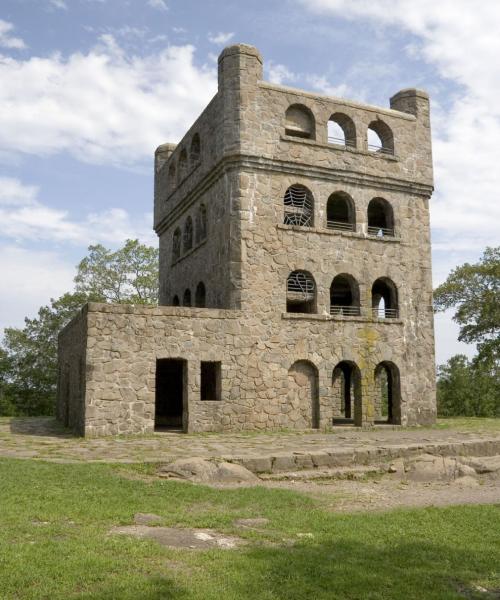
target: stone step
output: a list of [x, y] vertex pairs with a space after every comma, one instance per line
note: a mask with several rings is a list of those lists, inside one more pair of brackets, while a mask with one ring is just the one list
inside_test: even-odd
[[461, 441], [424, 441], [420, 443], [400, 444], [360, 445], [338, 448], [333, 447], [310, 451], [278, 452], [270, 454], [238, 455], [225, 455], [217, 459], [239, 464], [256, 474], [292, 472], [303, 470], [312, 470], [320, 468], [331, 468], [376, 465], [398, 458], [408, 458], [422, 454], [430, 454], [438, 456], [491, 456], [500, 455], [500, 437], [474, 438]]
[[291, 472], [269, 473], [264, 473], [259, 475], [260, 479], [264, 481], [306, 481], [335, 479], [352, 480], [361, 479], [367, 476], [381, 474], [387, 472], [387, 466], [358, 466], [331, 468], [305, 469]]

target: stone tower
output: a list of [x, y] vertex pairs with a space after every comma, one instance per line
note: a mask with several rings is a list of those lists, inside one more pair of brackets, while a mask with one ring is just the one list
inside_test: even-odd
[[[85, 381], [78, 385], [79, 402], [93, 417], [80, 416], [75, 426], [88, 435], [152, 430], [166, 405], [177, 406], [176, 420], [164, 417], [189, 431], [329, 427], [338, 422], [368, 425], [378, 422], [410, 425], [431, 423], [435, 417], [435, 390], [429, 206], [433, 183], [428, 95], [412, 88], [393, 95], [389, 110], [263, 82], [261, 56], [255, 48], [241, 44], [226, 48], [218, 59], [218, 92], [178, 145], [162, 144], [155, 153], [155, 226], [160, 245], [160, 308], [152, 309], [90, 304], [79, 318], [84, 321]], [[76, 358], [68, 358], [73, 323], [60, 337], [61, 387]], [[121, 340], [128, 349], [115, 371], [108, 365], [108, 383], [95, 379]], [[104, 327], [110, 342], [89, 345], [89, 336], [103, 337]], [[68, 405], [60, 409], [62, 419], [70, 422]]]

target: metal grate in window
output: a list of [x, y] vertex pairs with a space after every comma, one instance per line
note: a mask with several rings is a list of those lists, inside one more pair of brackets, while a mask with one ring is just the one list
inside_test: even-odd
[[301, 186], [292, 186], [286, 190], [284, 198], [285, 213], [284, 218], [284, 224], [290, 225], [307, 226], [312, 226], [312, 211], [313, 205], [310, 193], [307, 189]]

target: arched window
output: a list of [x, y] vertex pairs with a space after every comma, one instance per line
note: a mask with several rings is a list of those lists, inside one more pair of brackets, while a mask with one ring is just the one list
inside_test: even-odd
[[344, 422], [353, 423], [359, 426], [362, 424], [362, 398], [361, 375], [359, 368], [353, 361], [342, 361], [337, 364], [332, 373], [332, 393], [334, 406], [333, 415], [334, 413], [333, 422], [343, 423]]
[[313, 198], [311, 192], [305, 186], [299, 185], [293, 185], [287, 189], [284, 198], [284, 224], [289, 225], [294, 225], [310, 227], [313, 226]]
[[376, 280], [372, 286], [372, 310], [374, 318], [398, 318], [399, 314], [398, 305], [398, 295], [396, 285], [389, 279], [384, 277]]
[[383, 361], [377, 365], [374, 372], [375, 388], [375, 393], [374, 397], [375, 403], [375, 423], [401, 424], [401, 408], [400, 385], [400, 379], [399, 370], [395, 364], [389, 361]]
[[375, 120], [370, 123], [368, 127], [367, 136], [368, 150], [371, 152], [394, 155], [394, 141], [392, 131], [387, 124], [380, 120]]
[[190, 289], [186, 289], [183, 296], [183, 306], [187, 307], [191, 307], [191, 293]]
[[310, 109], [305, 106], [298, 104], [294, 104], [289, 107], [286, 112], [285, 133], [289, 136], [311, 139], [315, 139], [315, 122], [314, 117]]
[[178, 295], [174, 295], [172, 302], [172, 305], [175, 306], [180, 306], [180, 301]]
[[200, 159], [201, 152], [200, 137], [197, 132], [193, 137], [191, 142], [190, 151], [190, 163], [191, 167], [195, 166], [199, 163]]
[[175, 189], [176, 185], [176, 169], [175, 164], [171, 164], [169, 167], [168, 174], [168, 188], [169, 192], [171, 192]]
[[353, 202], [350, 196], [343, 192], [336, 192], [329, 197], [327, 204], [327, 228], [331, 229], [347, 231], [355, 231], [356, 227], [355, 222], [355, 211]]
[[174, 233], [173, 235], [172, 252], [172, 257], [173, 261], [175, 261], [179, 259], [181, 254], [181, 232], [180, 228], [177, 228]]
[[203, 282], [199, 282], [196, 289], [195, 294], [195, 306], [201, 308], [205, 308], [206, 306], [206, 290], [205, 286]]
[[360, 300], [359, 287], [356, 281], [351, 275], [345, 274], [339, 274], [333, 280], [330, 289], [330, 312], [332, 315], [349, 316], [360, 316]]
[[184, 252], [185, 252], [191, 249], [193, 245], [193, 226], [192, 217], [188, 216], [185, 223], [184, 227], [183, 248]]
[[343, 113], [335, 113], [330, 118], [328, 122], [328, 143], [348, 147], [356, 147], [356, 131], [354, 123], [352, 119]]
[[287, 312], [292, 313], [312, 313], [316, 312], [316, 287], [314, 279], [310, 273], [306, 271], [294, 271], [287, 277]]
[[203, 204], [201, 204], [198, 209], [196, 217], [196, 233], [195, 237], [196, 239], [196, 243], [199, 243], [206, 238], [207, 234], [207, 215], [206, 206]]
[[394, 226], [394, 219], [392, 206], [389, 202], [382, 198], [373, 198], [368, 205], [368, 234], [377, 237], [394, 237], [395, 233]]
[[187, 151], [184, 148], [180, 153], [178, 163], [178, 185], [184, 180], [187, 175], [188, 169]]
[[294, 406], [294, 418], [293, 422], [286, 422], [284, 426], [289, 426], [298, 429], [318, 428], [320, 423], [319, 394], [319, 383], [318, 370], [315, 365], [306, 360], [298, 360], [288, 369], [288, 391], [287, 398], [289, 405]]

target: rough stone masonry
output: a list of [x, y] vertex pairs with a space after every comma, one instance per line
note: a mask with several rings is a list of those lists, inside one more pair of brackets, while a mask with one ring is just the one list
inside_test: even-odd
[[429, 424], [435, 420], [435, 374], [429, 218], [429, 202], [433, 185], [428, 94], [414, 89], [401, 90], [390, 99], [390, 108], [380, 108], [267, 83], [262, 78], [262, 59], [256, 48], [241, 44], [224, 49], [218, 60], [218, 92], [178, 145], [162, 144], [155, 153], [154, 225], [160, 244], [160, 299], [158, 307], [88, 303], [60, 334], [57, 417], [83, 436], [145, 433], [164, 428], [179, 428], [186, 432], [330, 428], [337, 423], [367, 426], [381, 422], [406, 425]]

